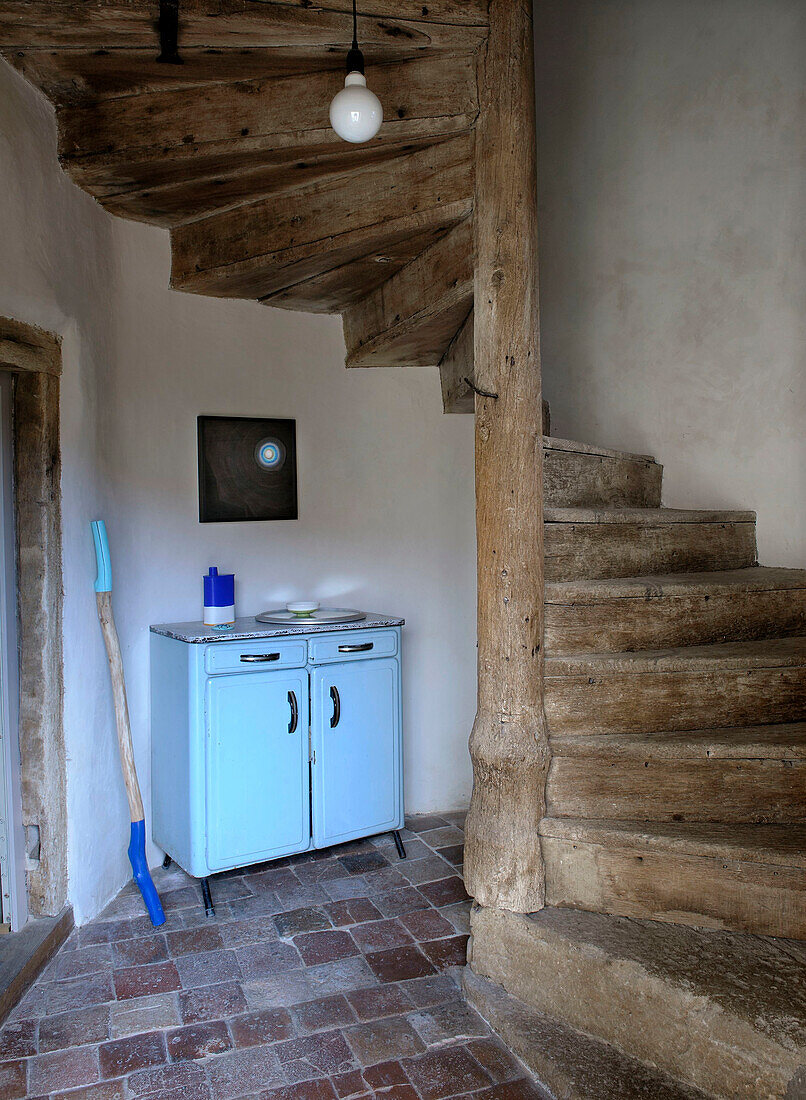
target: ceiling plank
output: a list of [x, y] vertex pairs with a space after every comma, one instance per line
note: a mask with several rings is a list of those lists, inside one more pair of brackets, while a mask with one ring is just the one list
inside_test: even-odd
[[380, 367], [400, 365], [437, 366], [472, 305], [473, 287], [473, 260], [472, 219], [467, 218], [443, 236], [364, 299], [345, 312], [343, 317], [348, 367]]
[[[228, 48], [285, 46], [320, 47], [349, 45], [351, 0], [328, 0], [316, 6], [308, 0], [182, 0], [180, 7], [180, 49], [205, 47]], [[157, 4], [150, 0], [6, 0], [0, 9], [0, 45], [3, 49], [58, 48], [98, 49], [119, 46], [150, 48], [156, 41]], [[413, 49], [470, 47], [481, 44], [486, 34], [486, 3], [482, 0], [434, 0], [426, 5], [416, 0], [372, 0], [363, 6], [358, 28], [361, 45], [367, 49], [392, 41]]]
[[382, 242], [406, 225], [409, 232], [421, 232], [440, 224], [447, 228], [469, 213], [473, 188], [472, 135], [465, 135], [353, 172], [349, 178], [330, 180], [282, 193], [180, 226], [172, 231], [173, 259], [172, 284], [179, 289], [221, 296], [262, 297], [384, 247]]
[[[167, 65], [156, 62], [157, 51], [153, 45], [149, 50], [117, 48], [92, 50], [62, 49], [4, 50], [6, 59], [57, 106], [80, 107], [96, 100], [140, 95], [151, 92], [187, 89], [205, 85], [226, 84], [241, 80], [256, 80], [338, 68], [343, 61], [344, 48], [307, 49], [259, 48], [222, 49], [206, 48], [182, 49], [182, 65]], [[402, 60], [411, 56], [411, 51], [392, 45], [375, 53], [367, 62]]]

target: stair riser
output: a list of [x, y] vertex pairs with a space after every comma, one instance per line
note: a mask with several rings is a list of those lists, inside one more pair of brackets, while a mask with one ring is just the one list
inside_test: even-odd
[[546, 506], [561, 507], [660, 507], [661, 498], [662, 466], [648, 460], [590, 454], [549, 448], [544, 450], [544, 502]]
[[551, 733], [632, 733], [699, 729], [781, 723], [803, 720], [806, 695], [806, 668], [738, 669], [701, 672], [617, 672], [609, 675], [556, 677], [551, 675], [549, 661], [545, 683], [545, 705]]
[[799, 760], [750, 759], [670, 760], [629, 760], [595, 757], [555, 757], [550, 768], [547, 791], [548, 813], [554, 817], [564, 817], [666, 822], [677, 821], [739, 823], [793, 823], [806, 821], [806, 762]]
[[[551, 1097], [560, 1097], [564, 1100], [591, 1100], [595, 1097], [616, 1097], [623, 1100], [707, 1100], [704, 1093], [681, 1087], [678, 1082], [652, 1067], [621, 1054], [611, 1045], [585, 1035], [537, 1011], [506, 992], [503, 987], [477, 975], [467, 966], [461, 978], [467, 999], [508, 1047], [525, 1065], [535, 1079]], [[523, 1094], [504, 1085], [492, 1095], [516, 1098]]]
[[546, 522], [545, 527], [545, 573], [548, 581], [647, 575], [647, 574], [738, 569], [753, 565], [756, 559], [755, 524], [748, 522], [726, 523], [661, 523], [655, 524]]
[[780, 591], [745, 592], [732, 595], [712, 594], [603, 599], [587, 603], [558, 604], [546, 603], [545, 642], [547, 652], [566, 653], [590, 651], [622, 651], [684, 646], [806, 634], [806, 588]]
[[806, 873], [796, 868], [660, 852], [638, 852], [543, 836], [541, 844], [546, 866], [547, 904], [694, 926], [731, 929], [735, 931], [801, 939], [806, 937]]
[[[650, 970], [639, 961], [617, 957], [603, 945], [580, 942], [559, 930], [541, 929], [527, 916], [506, 911], [476, 908], [471, 917], [471, 973], [492, 979], [545, 1019], [557, 1021], [583, 1034], [594, 1037], [711, 1095], [729, 1100], [757, 1100], [798, 1096], [790, 1087], [802, 1062], [803, 1053], [783, 1032], [739, 1015], [713, 997], [698, 995], [686, 980], [676, 980]], [[577, 1092], [556, 1090], [555, 1095], [576, 1098]], [[596, 1096], [622, 1095], [605, 1087]]]

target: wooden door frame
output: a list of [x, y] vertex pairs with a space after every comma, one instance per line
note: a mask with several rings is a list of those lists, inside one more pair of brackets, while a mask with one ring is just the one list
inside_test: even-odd
[[532, 0], [489, 0], [489, 36], [479, 58], [479, 116], [476, 124], [474, 223], [475, 244], [474, 325], [476, 504], [478, 595], [478, 709], [470, 741], [475, 783], [466, 827], [465, 873], [468, 891], [479, 904], [528, 913], [544, 907], [545, 875], [539, 837], [549, 760], [548, 736], [543, 705], [543, 617], [544, 595], [543, 544], [542, 407], [539, 336], [535, 104]]
[[13, 410], [20, 692], [19, 725], [23, 824], [30, 835], [39, 829], [39, 850], [28, 863], [28, 908], [32, 917], [59, 913], [67, 898], [67, 846], [66, 757], [63, 718], [63, 605], [61, 499], [61, 464], [59, 435], [61, 348], [59, 337], [32, 326], [0, 316], [0, 367], [16, 374]]

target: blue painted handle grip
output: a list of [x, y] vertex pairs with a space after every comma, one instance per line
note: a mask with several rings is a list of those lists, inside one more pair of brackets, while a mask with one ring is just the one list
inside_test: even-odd
[[165, 923], [165, 916], [160, 900], [149, 871], [145, 851], [145, 821], [141, 820], [131, 823], [131, 836], [128, 854], [132, 867], [134, 879], [139, 887], [153, 926], [159, 926]]
[[95, 585], [95, 592], [112, 592], [112, 579], [111, 560], [107, 535], [104, 520], [95, 520], [91, 524], [96, 556], [97, 568], [97, 574]]

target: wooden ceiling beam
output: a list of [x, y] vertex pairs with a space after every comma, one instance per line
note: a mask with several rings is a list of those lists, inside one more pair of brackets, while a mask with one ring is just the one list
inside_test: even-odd
[[[199, 48], [242, 48], [282, 46], [321, 47], [349, 45], [351, 0], [328, 0], [316, 6], [307, 0], [182, 0], [180, 7], [180, 50]], [[150, 49], [156, 41], [157, 4], [150, 0], [7, 0], [0, 9], [0, 47], [4, 49], [58, 48], [99, 49], [121, 46]], [[486, 0], [429, 0], [427, 5], [415, 0], [373, 0], [362, 7], [358, 28], [362, 46], [368, 50], [393, 41], [412, 49], [471, 47], [480, 44], [486, 35]]]
[[346, 311], [343, 318], [348, 367], [437, 366], [472, 305], [473, 293], [473, 259], [472, 220], [467, 218], [448, 232], [365, 298]]
[[173, 285], [179, 289], [217, 296], [264, 298], [282, 289], [383, 249], [383, 240], [398, 232], [421, 233], [436, 225], [448, 228], [470, 213], [473, 187], [472, 135], [465, 135], [354, 171], [349, 176], [282, 193], [183, 225], [173, 230]]

